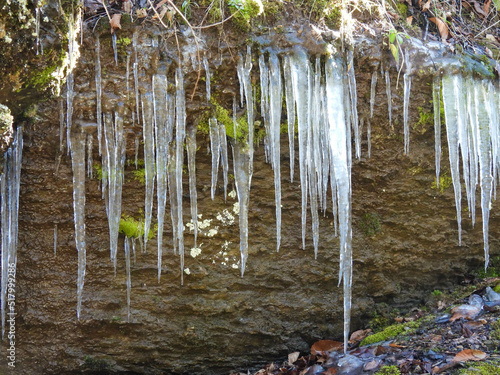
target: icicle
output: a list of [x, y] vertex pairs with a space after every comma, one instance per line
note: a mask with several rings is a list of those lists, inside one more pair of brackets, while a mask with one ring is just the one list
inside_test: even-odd
[[[270, 128], [269, 89], [269, 70], [268, 66], [265, 61], [264, 54], [259, 55], [260, 80], [261, 98], [261, 114], [263, 118], [265, 127], [265, 131], [268, 136], [271, 132]], [[266, 162], [270, 162], [270, 152], [271, 154], [270, 146], [271, 148], [269, 137], [264, 137], [264, 143]]]
[[103, 165], [103, 173], [105, 168], [108, 175], [106, 195], [107, 211], [110, 239], [110, 257], [116, 273], [119, 228], [119, 224], [121, 216], [121, 207], [122, 191], [125, 157], [125, 148], [123, 124], [123, 119], [116, 112], [113, 120], [111, 115], [104, 115], [104, 121], [105, 153], [104, 164], [106, 164], [106, 169]]
[[140, 140], [138, 135], [135, 136], [134, 145], [134, 161], [135, 167], [137, 170], [138, 166], [138, 158], [139, 150]]
[[498, 174], [498, 168], [500, 168], [500, 116], [499, 118], [500, 107], [497, 103], [499, 94], [492, 82], [489, 82], [487, 92], [486, 107], [490, 120], [490, 135], [492, 147], [492, 181], [493, 199], [496, 200], [496, 185]]
[[127, 237], [125, 237], [124, 244], [125, 259], [126, 265], [126, 276], [127, 298], [127, 322], [130, 322], [130, 310], [131, 290], [131, 272], [130, 267], [131, 269], [130, 254], [130, 239]]
[[336, 187], [338, 198], [338, 206], [340, 237], [340, 275], [339, 282], [343, 279], [344, 299], [344, 351], [347, 351], [347, 343], [349, 336], [351, 301], [352, 271], [352, 254], [351, 241], [352, 237], [351, 226], [351, 181], [349, 164], [348, 147], [350, 130], [346, 126], [345, 110], [338, 104], [343, 102], [344, 89], [342, 86], [342, 64], [333, 58], [329, 58], [326, 63], [325, 69], [326, 73], [326, 86], [328, 101], [328, 118], [330, 133], [330, 147]]
[[371, 158], [371, 120], [368, 120], [367, 130], [367, 134], [368, 152], [368, 158]]
[[54, 256], [58, 255], [57, 254], [57, 250], [58, 236], [58, 228], [57, 224], [54, 225], [53, 242]]
[[388, 108], [389, 124], [391, 128], [392, 129], [393, 129], [392, 120], [392, 103], [391, 86], [390, 79], [389, 70], [386, 70], [385, 72], [386, 92], [388, 104]]
[[308, 184], [306, 159], [307, 137], [307, 129], [309, 125], [309, 68], [309, 62], [307, 54], [302, 50], [296, 50], [294, 54], [290, 56], [290, 63], [292, 84], [296, 106], [298, 131], [299, 155], [299, 163], [300, 181], [302, 200], [302, 237], [303, 249], [305, 249], [306, 221], [307, 215], [307, 200]]
[[445, 113], [445, 121], [447, 132], [447, 136], [449, 152], [450, 168], [455, 194], [455, 202], [456, 206], [458, 230], [459, 244], [461, 247], [461, 191], [459, 165], [459, 152], [458, 129], [458, 77], [445, 75], [442, 79], [443, 102]]
[[168, 145], [169, 142], [167, 128], [168, 124], [167, 105], [167, 79], [165, 75], [161, 74], [153, 75], [154, 122], [156, 149], [156, 164], [157, 186], [157, 242], [158, 250], [157, 254], [158, 266], [158, 282], [160, 282], [162, 261], [163, 235], [167, 188], [167, 177]]
[[243, 277], [245, 270], [248, 257], [248, 214], [249, 204], [250, 182], [250, 166], [251, 160], [249, 148], [235, 140], [233, 143], [233, 162], [236, 188], [238, 196], [239, 208], [240, 247], [241, 263], [241, 277]]
[[96, 95], [96, 108], [97, 130], [97, 137], [98, 141], [99, 155], [102, 155], [102, 105], [101, 101], [102, 97], [102, 78], [101, 73], [100, 50], [100, 41], [98, 36], [96, 39], [96, 46], [95, 51], [96, 55], [95, 68]]
[[170, 202], [171, 218], [173, 238], [173, 246], [174, 254], [177, 254], [178, 236], [178, 231], [177, 227], [178, 223], [178, 206], [177, 197], [178, 199], [177, 190], [175, 164], [176, 152], [175, 143], [169, 149], [169, 161], [167, 169], [168, 171], [167, 178], [168, 176], [169, 198]]
[[75, 241], [78, 254], [78, 267], [77, 290], [77, 318], [80, 319], [82, 300], [82, 295], [85, 278], [86, 266], [86, 254], [85, 231], [85, 134], [81, 131], [73, 134], [71, 154], [73, 174], [73, 202], [74, 212], [75, 234]]
[[237, 131], [237, 119], [236, 115], [237, 109], [237, 101], [235, 96], [233, 96], [233, 111], [232, 115], [233, 123], [233, 133], [234, 137], [236, 137]]
[[295, 154], [295, 101], [291, 75], [290, 57], [285, 55], [284, 62], [285, 90], [286, 98], [287, 118], [288, 128], [289, 146], [290, 168], [290, 178], [291, 182], [293, 182]]
[[485, 272], [489, 263], [489, 239], [488, 241], [490, 207], [492, 190], [492, 174], [491, 176], [492, 161], [491, 157], [492, 153], [492, 149], [490, 139], [490, 119], [486, 110], [487, 104], [486, 100], [487, 94], [484, 86], [485, 84], [481, 82], [474, 82], [474, 99], [477, 119], [475, 122], [477, 128], [472, 130], [476, 132], [478, 139], [478, 147], [477, 151], [478, 155], [480, 171], [481, 203], [483, 226], [483, 234], [485, 261]]
[[[194, 247], [197, 247], [198, 220], [197, 199], [196, 176], [196, 165], [195, 161], [196, 155], [196, 140], [197, 126], [190, 126], [187, 131], [186, 142], [188, 161], [189, 185], [189, 190], [191, 211], [191, 215], [193, 227], [194, 237]], [[226, 174], [226, 180], [227, 178], [227, 172]]]
[[73, 73], [71, 72], [67, 74], [67, 78], [66, 105], [66, 120], [67, 142], [67, 151], [69, 152], [71, 149], [71, 137], [72, 117], [73, 113], [74, 85], [74, 80]]
[[131, 55], [127, 54], [126, 61], [126, 85], [127, 99], [128, 102], [129, 98], [129, 92], [130, 88], [129, 84], [130, 70], [130, 56]]
[[142, 102], [143, 124], [144, 155], [145, 177], [145, 213], [144, 236], [144, 249], [147, 248], [148, 237], [151, 225], [151, 221], [153, 204], [155, 169], [155, 155], [154, 132], [153, 103], [154, 103], [153, 98], [151, 93], [145, 93]]
[[210, 141], [212, 164], [211, 187], [211, 196], [212, 200], [214, 199], [217, 183], [220, 155], [220, 143], [218, 127], [217, 121], [214, 117], [209, 120], [209, 129]]
[[253, 94], [251, 80], [252, 59], [251, 46], [248, 44], [246, 57], [244, 62], [243, 56], [241, 54], [237, 66], [237, 71], [240, 85], [240, 89], [244, 94], [246, 105], [249, 140], [248, 138], [248, 142], [249, 154], [250, 158], [249, 163], [249, 176], [250, 180], [249, 189], [251, 184], [251, 180], [253, 173], [254, 136], [254, 109]]
[[371, 86], [370, 105], [370, 118], [373, 118], [374, 107], [375, 103], [376, 95], [376, 87], [378, 76], [378, 71], [376, 70], [374, 70], [372, 74], [371, 81]]
[[269, 86], [268, 90], [269, 96], [269, 100], [268, 104], [269, 108], [269, 136], [271, 163], [274, 173], [275, 197], [276, 225], [276, 231], [277, 241], [276, 250], [279, 251], [281, 240], [281, 180], [280, 157], [280, 136], [281, 114], [283, 94], [280, 65], [277, 54], [272, 51], [269, 58]]
[[207, 102], [210, 102], [211, 96], [211, 75], [208, 61], [206, 57], [204, 57], [203, 62], [204, 67], [206, 76], [205, 85], [206, 83], [206, 90]]
[[408, 50], [406, 50], [404, 55], [406, 70], [404, 74], [404, 102], [403, 109], [404, 131], [404, 154], [408, 155], [409, 151], [410, 136], [409, 129], [408, 119], [409, 113], [410, 93], [411, 89], [411, 70], [412, 68], [410, 63], [409, 54]]
[[74, 89], [74, 79], [73, 72], [78, 55], [79, 57], [78, 45], [76, 40], [78, 32], [78, 28], [80, 24], [79, 19], [75, 20], [72, 12], [70, 15], [68, 22], [68, 71], [66, 81], [67, 86], [66, 95], [67, 108], [66, 109], [66, 118], [67, 140], [67, 151], [69, 154], [71, 147], [71, 132], [73, 111]]
[[357, 95], [355, 75], [354, 69], [353, 54], [352, 50], [349, 50], [348, 55], [348, 65], [347, 70], [349, 87], [350, 99], [350, 105], [352, 124], [352, 128], [354, 129], [355, 141], [355, 155], [358, 160], [361, 156], [361, 142], [359, 128], [358, 120], [357, 103]]
[[439, 190], [440, 176], [441, 154], [441, 119], [440, 112], [441, 90], [441, 79], [438, 75], [433, 80], [433, 104], [434, 120], [435, 142], [435, 155], [436, 177], [436, 185]]
[[132, 249], [133, 263], [135, 266], [136, 260], [136, 244], [137, 238], [133, 237], [131, 239], [132, 245]]
[[117, 66], [118, 65], [117, 48], [117, 38], [116, 33], [113, 33], [112, 36], [112, 46], [114, 54], [115, 65]]
[[177, 199], [177, 219], [178, 241], [181, 271], [181, 285], [183, 284], [184, 266], [184, 244], [183, 229], [184, 231], [183, 216], [182, 193], [183, 192], [182, 179], [184, 156], [185, 127], [186, 123], [185, 102], [185, 96], [182, 69], [179, 67], [176, 71], [176, 75], [175, 79], [176, 85], [176, 96], [175, 100], [176, 106], [176, 154], [175, 163], [176, 161], [175, 175]]
[[227, 139], [225, 125], [219, 122], [218, 124], [218, 128], [220, 147], [220, 159], [222, 166], [223, 173], [224, 193], [224, 199], [226, 202], [227, 196], [228, 174], [228, 158], [227, 143]]
[[132, 43], [134, 54], [133, 72], [134, 80], [135, 99], [136, 107], [136, 118], [138, 123], [140, 123], [140, 113], [139, 109], [140, 105], [139, 88], [138, 71], [138, 66], [139, 60], [138, 62], [137, 47], [137, 32], [135, 29], [133, 35]]
[[0, 285], [2, 332], [2, 338], [4, 337], [5, 329], [7, 300], [12, 301], [12, 299], [7, 292], [9, 283], [11, 279], [15, 279], [17, 262], [18, 224], [19, 197], [23, 141], [23, 127], [19, 126], [15, 133], [13, 142], [4, 155], [3, 172], [0, 189], [1, 199], [1, 229], [2, 235], [1, 250], [1, 281]]
[[93, 178], [93, 154], [92, 156], [93, 150], [93, 135], [91, 134], [87, 134], [87, 175], [89, 178]]
[[40, 52], [42, 56], [43, 54], [43, 46], [40, 42], [40, 14], [42, 10], [38, 5], [37, 3], [35, 6], [35, 23], [36, 43], [36, 55], [40, 54], [38, 53]]

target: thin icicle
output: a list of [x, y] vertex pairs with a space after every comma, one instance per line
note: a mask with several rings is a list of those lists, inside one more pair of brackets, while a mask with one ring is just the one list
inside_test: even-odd
[[307, 202], [308, 184], [306, 159], [307, 137], [307, 129], [309, 125], [309, 72], [309, 60], [307, 55], [303, 50], [297, 49], [294, 54], [290, 56], [290, 65], [293, 91], [296, 105], [298, 132], [299, 156], [299, 162], [300, 182], [302, 199], [301, 203], [302, 209], [302, 244], [304, 250], [305, 248], [306, 225], [307, 211]]
[[378, 78], [378, 72], [379, 71], [375, 70], [372, 73], [371, 82], [371, 86], [370, 105], [370, 118], [373, 118], [374, 107], [375, 103], [376, 95], [376, 86]]
[[93, 178], [93, 135], [91, 134], [87, 134], [87, 175], [89, 178]]
[[435, 156], [436, 178], [436, 185], [439, 190], [440, 176], [441, 154], [441, 117], [440, 113], [441, 91], [441, 78], [438, 76], [436, 76], [433, 81], [433, 104], [434, 120], [435, 142]]
[[153, 103], [154, 105], [153, 95], [150, 93], [145, 93], [142, 102], [143, 124], [144, 155], [145, 177], [145, 212], [144, 235], [144, 249], [147, 250], [147, 244], [151, 223], [153, 203], [155, 172], [155, 155], [154, 132]]
[[182, 181], [184, 154], [185, 128], [186, 124], [185, 97], [183, 74], [180, 66], [176, 71], [175, 81], [176, 83], [176, 95], [175, 99], [176, 107], [176, 154], [175, 161], [176, 165], [175, 172], [175, 178], [177, 198], [177, 220], [178, 242], [181, 272], [181, 285], [183, 284], [184, 266], [184, 239], [183, 232], [184, 228], [183, 219], [183, 213], [182, 194], [183, 190]]
[[288, 127], [289, 147], [290, 169], [290, 179], [293, 183], [294, 170], [295, 152], [295, 101], [291, 75], [290, 57], [287, 55], [284, 59], [285, 92], [286, 97], [287, 119]]
[[130, 56], [131, 55], [127, 54], [126, 61], [126, 85], [127, 99], [128, 101], [130, 96], [129, 92], [130, 88], [129, 82], [130, 72]]
[[226, 202], [227, 196], [228, 174], [228, 154], [227, 139], [225, 125], [219, 122], [218, 127], [220, 147], [220, 160], [222, 167], [223, 173], [224, 195], [224, 199]]
[[139, 150], [140, 140], [138, 135], [135, 136], [134, 145], [134, 161], [135, 167], [137, 170], [138, 166], [138, 160]]
[[355, 155], [358, 160], [361, 156], [361, 140], [360, 136], [358, 120], [357, 104], [357, 95], [355, 75], [354, 66], [353, 55], [353, 51], [349, 49], [348, 56], [348, 66], [347, 71], [349, 87], [350, 98], [350, 102], [351, 120], [352, 120], [351, 125], [354, 130], [355, 142]]
[[492, 150], [490, 136], [490, 119], [486, 107], [487, 106], [485, 84], [482, 82], [475, 82], [474, 87], [474, 95], [476, 110], [477, 121], [476, 121], [478, 138], [479, 142], [477, 151], [478, 155], [480, 171], [481, 203], [483, 226], [483, 233], [485, 264], [485, 272], [488, 267], [489, 261], [489, 241], [488, 237], [490, 208], [492, 191], [492, 177], [491, 173], [492, 163]]
[[118, 64], [117, 44], [117, 38], [116, 33], [113, 33], [112, 36], [112, 46], [114, 54], [115, 65], [117, 66]]
[[40, 55], [39, 54], [41, 48], [41, 53], [43, 56], [43, 46], [41, 46], [40, 41], [40, 18], [41, 8], [39, 7], [37, 3], [35, 3], [35, 24], [36, 44], [36, 55]]
[[123, 124], [123, 120], [118, 113], [115, 112], [114, 121], [111, 115], [104, 115], [104, 131], [105, 157], [103, 161], [106, 166], [102, 171], [106, 170], [108, 175], [106, 194], [107, 211], [110, 239], [110, 258], [113, 263], [115, 272], [116, 272], [119, 229], [119, 224], [121, 216], [122, 189], [125, 159], [125, 146]]
[[1, 279], [0, 288], [2, 331], [2, 338], [4, 337], [5, 331], [7, 300], [12, 301], [12, 296], [7, 293], [9, 284], [11, 279], [15, 279], [17, 263], [18, 225], [19, 195], [22, 158], [23, 138], [23, 127], [19, 126], [15, 133], [13, 142], [4, 155], [3, 172], [1, 176], [1, 186], [0, 190], [1, 198], [1, 230], [2, 234], [1, 249]]
[[206, 57], [204, 57], [203, 62], [204, 67], [206, 76], [205, 85], [206, 83], [206, 90], [207, 102], [210, 102], [211, 96], [211, 75], [208, 61]]
[[136, 244], [137, 238], [133, 237], [131, 238], [132, 248], [133, 263], [135, 266], [136, 260]]
[[54, 226], [53, 243], [54, 256], [58, 255], [57, 254], [58, 235], [58, 227], [56, 223]]
[[409, 52], [410, 51], [406, 50], [404, 55], [406, 70], [404, 74], [404, 98], [403, 111], [404, 133], [404, 154], [408, 155], [409, 153], [410, 134], [408, 121], [409, 113], [410, 94], [411, 88], [411, 70], [412, 68], [409, 57]]
[[281, 240], [281, 178], [280, 155], [280, 136], [281, 114], [283, 94], [280, 65], [277, 54], [272, 52], [269, 58], [269, 86], [268, 90], [269, 96], [269, 136], [271, 163], [274, 173], [275, 199], [276, 223], [276, 233], [277, 241], [276, 250], [279, 251]]
[[82, 303], [82, 297], [86, 268], [86, 254], [85, 231], [85, 134], [81, 131], [73, 134], [71, 154], [73, 175], [73, 203], [74, 213], [75, 235], [75, 241], [78, 254], [78, 266], [77, 289], [77, 318], [80, 319]]
[[243, 277], [245, 270], [248, 257], [248, 219], [250, 184], [250, 166], [251, 160], [250, 151], [247, 145], [242, 144], [235, 140], [233, 143], [233, 161], [235, 180], [239, 206], [239, 218], [240, 240], [241, 272], [241, 277]]
[[392, 101], [391, 86], [390, 79], [389, 70], [386, 70], [385, 72], [386, 92], [388, 104], [388, 108], [389, 124], [391, 128], [392, 129], [393, 129], [392, 120]]
[[461, 247], [461, 191], [459, 165], [459, 152], [458, 129], [458, 77], [445, 75], [442, 79], [443, 95], [443, 102], [445, 113], [445, 121], [447, 132], [447, 136], [449, 152], [450, 168], [455, 194], [455, 202], [456, 206], [458, 230], [459, 244]]
[[367, 135], [368, 153], [368, 158], [371, 158], [371, 120], [368, 120], [367, 129]]
[[[186, 144], [188, 160], [189, 185], [189, 189], [191, 212], [191, 217], [193, 226], [194, 238], [194, 247], [197, 247], [198, 219], [197, 198], [196, 175], [196, 151], [197, 147], [196, 140], [197, 126], [191, 126], [187, 128], [186, 140]], [[227, 180], [227, 173], [226, 178]]]
[[137, 30], [134, 30], [133, 34], [132, 43], [134, 55], [133, 71], [134, 81], [135, 98], [136, 108], [136, 118], [138, 123], [140, 123], [140, 101], [139, 92], [138, 67], [139, 63], [137, 51]]
[[97, 137], [98, 141], [99, 155], [102, 155], [102, 78], [101, 73], [100, 50], [100, 41], [98, 36], [96, 39], [96, 45], [95, 52], [96, 56], [95, 65], [95, 71], [96, 93], [96, 108], [97, 130]]
[[211, 152], [212, 164], [211, 187], [211, 198], [213, 201], [217, 185], [218, 172], [219, 168], [220, 152], [220, 143], [218, 127], [217, 121], [214, 117], [209, 120], [209, 131]]
[[153, 76], [154, 124], [156, 148], [156, 165], [157, 187], [157, 223], [158, 227], [157, 232], [157, 256], [158, 282], [160, 282], [162, 265], [163, 241], [163, 236], [165, 209], [167, 196], [167, 177], [168, 147], [169, 141], [168, 137], [167, 88], [167, 77], [163, 74], [158, 74]]
[[130, 322], [130, 313], [131, 291], [131, 274], [130, 247], [130, 239], [127, 237], [125, 237], [124, 244], [125, 259], [126, 265], [126, 276], [127, 298], [127, 322]]

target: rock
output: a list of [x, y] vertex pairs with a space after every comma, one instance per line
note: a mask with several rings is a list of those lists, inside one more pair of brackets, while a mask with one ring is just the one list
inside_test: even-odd
[[377, 369], [382, 366], [383, 362], [381, 359], [377, 358], [374, 359], [365, 363], [363, 367], [363, 370], [366, 371], [373, 371]]
[[338, 375], [355, 375], [360, 374], [363, 370], [364, 362], [358, 358], [352, 355], [347, 354], [339, 360], [338, 364], [339, 368]]
[[500, 300], [500, 294], [496, 292], [490, 287], [488, 286], [486, 289], [486, 294], [485, 296], [487, 301], [490, 302], [499, 302]]
[[471, 294], [473, 295], [469, 296], [468, 303], [469, 305], [476, 306], [480, 308], [482, 308], [484, 304], [484, 300], [480, 296], [476, 294]]

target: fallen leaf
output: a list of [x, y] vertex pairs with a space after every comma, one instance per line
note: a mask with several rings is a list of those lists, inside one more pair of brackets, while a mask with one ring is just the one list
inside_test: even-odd
[[296, 362], [300, 354], [300, 352], [296, 351], [298, 352], [295, 352], [288, 354], [288, 363], [291, 365]]
[[429, 0], [422, 6], [422, 12], [428, 11], [430, 9], [431, 1]]
[[469, 349], [465, 349], [455, 355], [455, 357], [451, 360], [454, 362], [478, 361], [480, 361], [486, 358], [487, 354], [486, 353], [479, 350]]
[[322, 355], [321, 354], [326, 351], [330, 352], [335, 351], [337, 351], [343, 348], [343, 343], [335, 341], [329, 340], [320, 340], [313, 344], [311, 348], [311, 354], [315, 355], [318, 354]]
[[413, 20], [413, 16], [409, 16], [408, 18], [407, 16], [406, 22], [408, 25], [412, 25]]
[[443, 41], [446, 41], [449, 37], [449, 31], [448, 27], [445, 22], [440, 19], [436, 17], [430, 17], [429, 20], [434, 23], [435, 23], [439, 31], [441, 37]]
[[117, 29], [121, 29], [121, 25], [120, 23], [121, 17], [121, 13], [115, 13], [117, 14], [113, 14], [110, 21], [111, 30], [111, 34], [113, 34]]
[[486, 0], [484, 3], [483, 8], [484, 13], [485, 11], [486, 16], [488, 16], [490, 10], [491, 0]]
[[405, 348], [405, 346], [402, 346], [394, 343], [390, 343], [389, 346], [393, 348]]
[[366, 329], [368, 330], [358, 330], [352, 333], [349, 340], [349, 343], [361, 342], [372, 330], [370, 329]]
[[482, 8], [480, 3], [474, 0], [470, 1], [474, 7], [474, 9], [478, 15], [480, 15], [482, 19], [483, 18], [487, 17], [487, 13]]
[[481, 312], [481, 307], [465, 304], [464, 305], [460, 305], [456, 307], [455, 307], [451, 310], [452, 316], [450, 319], [451, 323], [461, 318], [472, 320], [473, 319]]
[[338, 371], [335, 367], [331, 367], [329, 368], [325, 371], [320, 374], [324, 375], [336, 375]]

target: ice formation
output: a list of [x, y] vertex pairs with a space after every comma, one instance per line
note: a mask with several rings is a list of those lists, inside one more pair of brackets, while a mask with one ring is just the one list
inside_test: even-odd
[[23, 126], [17, 128], [14, 137], [14, 141], [4, 155], [3, 169], [3, 173], [0, 177], [1, 215], [1, 230], [2, 234], [1, 251], [1, 280], [0, 289], [1, 309], [2, 331], [2, 339], [4, 336], [7, 311], [7, 299], [11, 302], [14, 293], [8, 291], [13, 282], [15, 288], [15, 282], [17, 259], [18, 227], [18, 219], [19, 197], [22, 156], [23, 142]]

